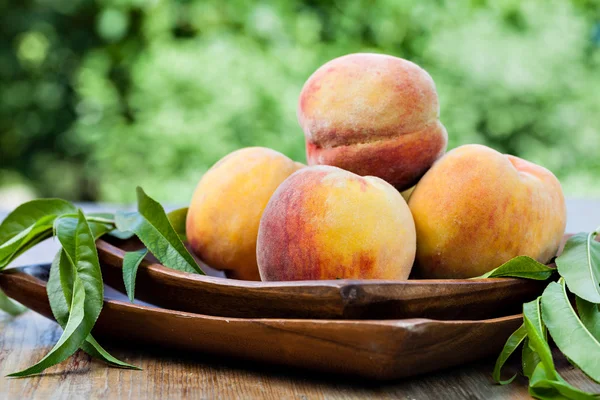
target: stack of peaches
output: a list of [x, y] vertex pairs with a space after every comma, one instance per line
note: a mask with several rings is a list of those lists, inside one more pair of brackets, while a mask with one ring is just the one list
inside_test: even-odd
[[439, 102], [434, 82], [427, 72], [412, 62], [391, 56], [375, 54], [352, 54], [332, 60], [321, 67], [308, 79], [301, 92], [297, 112], [299, 122], [305, 134], [308, 166], [298, 163], [271, 149], [255, 147], [235, 151], [216, 163], [201, 179], [192, 198], [187, 219], [187, 235], [192, 250], [200, 259], [235, 279], [273, 281], [329, 279], [380, 279], [405, 280], [411, 276], [442, 279], [475, 277], [484, 274], [516, 256], [527, 255], [545, 264], [555, 255], [564, 233], [566, 221], [565, 201], [559, 181], [549, 170], [527, 161], [477, 144], [464, 145], [446, 153], [447, 133], [439, 118]]

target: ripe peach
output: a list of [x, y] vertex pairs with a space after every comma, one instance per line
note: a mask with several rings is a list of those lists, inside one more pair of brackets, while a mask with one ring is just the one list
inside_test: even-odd
[[225, 270], [229, 278], [250, 280], [260, 280], [256, 258], [256, 241], [259, 224], [263, 211], [275, 189], [290, 175], [304, 165], [291, 160], [282, 154], [270, 149], [258, 147], [250, 147], [233, 152], [216, 163], [202, 178], [198, 184], [190, 204], [186, 223], [187, 237], [193, 252], [202, 260], [212, 267], [221, 270]]
[[527, 255], [545, 264], [555, 256], [564, 233], [566, 224], [566, 206], [560, 183], [552, 173], [543, 167], [510, 155], [505, 155], [482, 145], [465, 145], [450, 151], [433, 166], [418, 183], [408, 202], [415, 221], [418, 241], [416, 270], [421, 276], [431, 278], [464, 278], [480, 276], [516, 256]]
[[362, 177], [347, 171], [331, 166], [304, 167], [286, 179], [276, 191], [267, 206], [260, 223], [257, 246], [257, 257], [262, 281], [312, 280], [319, 279], [407, 279], [413, 265], [416, 243], [414, 225], [408, 206], [398, 191], [381, 179], [374, 177]]
[[439, 118], [439, 102], [434, 82], [427, 72], [412, 62], [391, 56], [378, 54], [351, 54], [333, 60], [320, 67], [306, 82], [301, 92], [297, 111], [298, 121], [305, 134], [308, 165], [333, 165], [364, 176], [369, 175], [380, 177], [402, 191], [414, 185], [418, 180], [445, 151], [447, 143], [447, 133]]

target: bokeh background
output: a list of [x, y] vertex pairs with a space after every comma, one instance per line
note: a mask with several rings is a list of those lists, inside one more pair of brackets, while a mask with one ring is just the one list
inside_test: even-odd
[[257, 145], [272, 147], [297, 160], [305, 161], [303, 136], [295, 115], [297, 98], [304, 81], [320, 65], [335, 57], [354, 52], [379, 52], [407, 58], [427, 69], [437, 84], [441, 105], [441, 119], [448, 131], [450, 148], [467, 143], [481, 143], [531, 160], [552, 170], [561, 180], [568, 197], [600, 197], [600, 0], [447, 0], [404, 1], [400, 0], [281, 0], [277, 1], [219, 0], [0, 0], [0, 205], [6, 209], [32, 197], [55, 196], [78, 201], [133, 202], [137, 184], [164, 203], [186, 203], [202, 173], [225, 154], [241, 147]]

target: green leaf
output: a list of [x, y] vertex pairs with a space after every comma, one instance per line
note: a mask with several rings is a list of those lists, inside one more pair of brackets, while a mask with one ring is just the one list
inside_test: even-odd
[[186, 233], [186, 222], [188, 211], [188, 207], [177, 209], [172, 211], [167, 214], [169, 221], [176, 232], [179, 236], [182, 242], [184, 242], [187, 240]]
[[526, 328], [529, 344], [532, 350], [536, 352], [539, 357], [540, 361], [544, 366], [547, 374], [549, 375], [550, 379], [558, 379], [558, 375], [555, 369], [553, 360], [551, 350], [547, 342], [545, 327], [542, 320], [540, 296], [536, 299], [523, 305], [524, 324]]
[[92, 232], [94, 239], [96, 240], [105, 234], [115, 230], [114, 225], [88, 221], [89, 226]]
[[77, 209], [70, 203], [66, 201], [58, 199], [39, 199], [23, 204], [18, 207], [6, 217], [0, 226], [0, 269], [4, 268], [17, 257], [29, 249], [52, 235], [52, 226], [55, 219], [59, 216], [76, 212]]
[[[550, 347], [547, 342], [545, 326], [542, 319], [541, 300], [541, 296], [535, 300], [523, 305], [523, 311], [525, 326], [527, 330], [529, 350], [525, 353], [528, 357], [526, 369], [524, 365], [524, 372], [527, 376], [530, 372], [529, 393], [534, 397], [540, 399], [562, 399], [566, 398], [575, 399], [590, 399], [594, 398], [592, 395], [585, 393], [574, 387], [564, 380], [558, 373], [555, 368]], [[539, 362], [535, 363], [538, 358]]]
[[72, 203], [59, 199], [38, 199], [23, 204], [18, 207], [5, 218], [0, 225], [0, 243], [4, 243], [21, 232], [34, 225], [40, 219], [48, 215], [54, 215], [58, 216], [71, 213], [76, 213], [77, 209]]
[[27, 240], [27, 242], [22, 244], [14, 253], [7, 258], [0, 262], [0, 270], [4, 268], [10, 264], [14, 260], [18, 257], [25, 252], [51, 236], [51, 229], [49, 233], [44, 232], [44, 233], [32, 238]]
[[479, 277], [472, 279], [503, 277], [510, 277], [523, 278], [537, 280], [545, 280], [550, 278], [556, 270], [541, 263], [528, 256], [517, 256], [491, 271]]
[[[63, 251], [56, 257], [60, 257], [58, 263], [60, 270], [60, 277], [62, 290], [63, 290], [65, 299], [70, 299], [72, 295], [73, 280], [76, 273], [73, 268], [73, 265], [69, 261], [67, 256]], [[91, 222], [93, 223], [88, 223], [95, 241], [104, 234], [112, 229], [110, 226], [105, 224]]]
[[109, 235], [121, 240], [126, 240], [131, 238], [136, 235], [135, 234], [134, 232], [126, 231], [121, 231], [117, 229], [110, 231]]
[[577, 311], [582, 322], [588, 330], [596, 339], [596, 340], [600, 341], [600, 309], [598, 304], [591, 303], [576, 296]]
[[564, 280], [560, 279], [559, 283], [554, 282], [550, 283], [543, 293], [541, 302], [543, 320], [557, 346], [566, 357], [596, 382], [600, 382], [600, 343], [588, 330], [578, 317], [569, 300]]
[[598, 398], [595, 395], [584, 392], [574, 387], [561, 378], [555, 379], [549, 378], [554, 374], [549, 372], [544, 364], [540, 362], [537, 365], [531, 376], [530, 381], [529, 392], [532, 397], [546, 400], [551, 399], [562, 400], [566, 399], [579, 400], [594, 400]]
[[597, 232], [593, 232], [588, 234], [584, 233], [577, 234], [568, 239], [562, 254], [556, 260], [559, 274], [564, 278], [570, 291], [589, 302], [596, 303], [600, 303], [600, 242], [593, 241]]
[[[67, 321], [70, 307], [64, 294], [60, 278], [60, 272], [59, 268], [61, 263], [68, 263], [67, 256], [63, 254], [63, 250], [59, 250], [51, 265], [48, 282], [46, 287], [50, 305], [54, 316], [56, 320], [63, 328]], [[68, 289], [71, 294], [68, 298], [71, 299], [72, 295], [72, 287]]]
[[73, 284], [76, 273], [69, 259], [63, 249], [59, 253], [57, 262], [59, 270], [58, 274], [62, 291], [69, 310], [71, 309], [72, 305], [69, 299], [71, 299], [73, 294]]
[[523, 373], [527, 378], [531, 379], [532, 376], [535, 369], [540, 362], [539, 356], [531, 347], [529, 343], [529, 339], [527, 337], [523, 343], [522, 356], [522, 363]]
[[504, 346], [504, 347], [497, 360], [495, 366], [493, 373], [493, 379], [498, 383], [503, 385], [511, 383], [516, 377], [516, 374], [508, 380], [501, 380], [501, 370], [506, 361], [510, 356], [518, 347], [524, 340], [527, 336], [527, 332], [525, 326], [521, 325], [508, 339]]
[[[52, 264], [50, 271], [49, 279], [47, 285], [47, 292], [52, 312], [57, 322], [64, 328], [68, 320], [70, 306], [67, 302], [65, 296], [65, 291], [61, 285], [60, 272], [60, 264], [69, 264], [68, 260], [62, 250], [59, 251]], [[93, 357], [104, 361], [113, 366], [134, 369], [139, 369], [139, 368], [119, 360], [107, 352], [90, 334], [80, 348]], [[67, 292], [72, 293], [72, 286]]]
[[55, 226], [56, 234], [75, 273], [84, 282], [86, 291], [86, 317], [91, 318], [94, 323], [99, 314], [103, 304], [103, 285], [99, 262], [95, 244], [95, 238], [85, 217], [80, 211], [77, 218], [69, 217], [63, 217], [57, 220]]
[[5, 312], [12, 316], [17, 316], [27, 311], [27, 308], [13, 301], [0, 289], [0, 310]]
[[146, 195], [142, 189], [137, 187], [138, 205], [138, 212], [117, 213], [116, 218], [116, 224], [118, 229], [122, 231], [131, 231], [135, 233], [153, 255], [164, 265], [170, 268], [184, 272], [204, 274], [193, 258], [187, 250], [171, 224], [161, 205]]
[[86, 213], [86, 217], [88, 220], [88, 224], [90, 218], [100, 218], [108, 220], [114, 220], [115, 216], [114, 213], [102, 212], [96, 212], [92, 213]]
[[[134, 236], [134, 232], [124, 232], [120, 231], [113, 226], [111, 230], [105, 232], [112, 236], [122, 240], [128, 239]], [[106, 220], [114, 221], [115, 217], [115, 214], [109, 213], [90, 213], [86, 215], [91, 227], [93, 225], [90, 221], [90, 217], [95, 218], [102, 218]]]
[[46, 215], [37, 220], [34, 224], [28, 227], [0, 245], [0, 269], [3, 269], [19, 255], [36, 244], [48, 238], [52, 235], [52, 227], [57, 215]]
[[103, 361], [114, 367], [136, 370], [142, 370], [141, 368], [131, 364], [122, 361], [113, 356], [98, 343], [94, 337], [90, 334], [82, 344], [81, 349], [91, 356], [95, 358]]
[[9, 252], [21, 243], [29, 236], [33, 236], [40, 232], [41, 228], [49, 226], [51, 228], [56, 216], [57, 215], [51, 214], [42, 217], [33, 224], [4, 242], [0, 244], [0, 253], [2, 258]]
[[22, 371], [8, 375], [8, 377], [21, 377], [40, 373], [44, 370], [65, 360], [77, 350], [85, 338], [85, 336], [80, 338], [77, 334], [80, 326], [83, 323], [84, 315], [85, 289], [82, 280], [77, 277], [74, 282], [72, 302], [73, 306], [71, 309], [67, 323], [59, 340], [49, 353], [39, 362], [32, 366]]
[[68, 320], [59, 341], [47, 355], [38, 363], [27, 369], [8, 376], [19, 377], [40, 373], [47, 368], [63, 361], [73, 354], [82, 344], [90, 333], [100, 313], [103, 303], [103, 285], [94, 236], [83, 213], [79, 210], [76, 218], [70, 216], [58, 218], [55, 222], [55, 231], [58, 238], [63, 247], [64, 254], [72, 267], [72, 288], [71, 305]]
[[146, 255], [147, 255], [148, 251], [146, 248], [140, 250], [131, 252], [127, 252], [124, 257], [123, 264], [123, 278], [127, 294], [131, 302], [133, 302], [135, 297], [135, 284], [136, 276], [139, 265]]

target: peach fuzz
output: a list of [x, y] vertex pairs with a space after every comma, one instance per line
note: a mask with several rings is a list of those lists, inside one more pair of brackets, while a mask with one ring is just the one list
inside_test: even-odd
[[412, 62], [391, 56], [378, 54], [351, 54], [333, 60], [320, 67], [306, 82], [301, 92], [297, 111], [298, 121], [305, 134], [308, 164], [337, 166], [363, 176], [368, 175], [380, 177], [402, 191], [414, 185], [418, 180], [445, 151], [447, 143], [447, 133], [439, 118], [439, 102], [434, 82], [427, 72]]
[[408, 278], [414, 261], [416, 241], [414, 223], [407, 205], [398, 191], [386, 182], [376, 177], [363, 177], [332, 166], [318, 166], [301, 169], [286, 179], [276, 191], [267, 206], [260, 223], [257, 246], [257, 257], [262, 281], [314, 280], [325, 279], [390, 279], [403, 280]]
[[450, 151], [432, 167], [416, 186], [409, 200], [409, 205], [415, 221], [417, 236], [417, 259], [415, 268], [419, 275], [428, 278], [466, 278], [479, 276], [497, 267], [516, 256], [525, 255], [547, 264], [556, 254], [564, 234], [566, 223], [566, 207], [561, 185], [555, 176], [545, 168], [511, 155], [505, 155], [482, 145], [465, 145]]
[[202, 177], [192, 197], [186, 222], [187, 237], [192, 250], [200, 259], [216, 269], [225, 270], [229, 278], [249, 280], [260, 280], [256, 258], [256, 240], [260, 219], [269, 199], [279, 185], [290, 175], [305, 165], [293, 161], [282, 154], [270, 149], [258, 147], [252, 147], [235, 151], [219, 161]]

